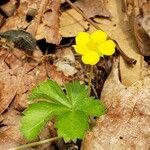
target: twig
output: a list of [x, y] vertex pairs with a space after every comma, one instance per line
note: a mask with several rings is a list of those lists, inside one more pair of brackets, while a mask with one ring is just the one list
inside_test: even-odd
[[45, 144], [49, 142], [55, 141], [55, 140], [59, 139], [59, 137], [55, 137], [53, 138], [48, 139], [41, 141], [35, 142], [23, 145], [13, 148], [9, 149], [10, 150], [22, 150], [22, 149], [34, 146]]
[[[89, 18], [77, 7], [69, 0], [66, 0], [67, 3], [80, 14], [94, 27], [98, 30], [102, 30], [100, 27]], [[135, 65], [137, 61], [134, 59], [127, 56], [121, 49], [118, 43], [115, 41], [117, 45], [116, 49], [117, 49], [125, 61], [130, 65]], [[108, 38], [113, 39], [111, 37]]]
[[37, 19], [35, 23], [34, 30], [32, 33], [33, 36], [35, 36], [37, 31], [37, 29], [41, 21], [41, 19], [43, 15], [45, 9], [47, 5], [49, 0], [45, 0], [41, 1], [41, 2], [37, 16]]

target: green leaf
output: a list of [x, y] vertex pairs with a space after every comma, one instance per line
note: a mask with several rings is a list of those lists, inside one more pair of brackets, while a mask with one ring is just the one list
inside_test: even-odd
[[106, 112], [106, 108], [104, 104], [99, 100], [97, 100], [92, 97], [87, 97], [89, 98], [85, 99], [79, 104], [78, 105], [77, 109], [86, 113], [87, 115], [92, 116], [97, 116], [97, 117], [105, 114]]
[[68, 100], [66, 96], [60, 87], [57, 83], [51, 80], [48, 80], [42, 83], [37, 87], [32, 90], [30, 96], [29, 94], [29, 98], [30, 100], [37, 99], [47, 100], [51, 102], [64, 105], [68, 107], [70, 107], [69, 101]]
[[61, 89], [61, 87], [55, 82], [50, 80], [46, 80], [48, 81], [41, 83], [37, 88], [33, 89], [29, 97], [31, 100], [36, 99], [42, 100], [43, 102], [40, 101], [36, 103], [31, 104], [28, 109], [24, 112], [25, 115], [22, 120], [21, 125], [22, 123], [21, 130], [22, 132], [27, 139], [30, 140], [34, 139], [40, 132], [45, 124], [51, 119], [55, 117], [56, 117], [57, 122], [56, 123], [56, 127], [58, 130], [58, 135], [59, 137], [63, 137], [65, 141], [76, 141], [77, 139], [81, 139], [84, 137], [85, 133], [88, 128], [88, 120], [89, 116], [99, 116], [105, 113], [105, 108], [103, 104], [99, 100], [95, 100], [93, 97], [89, 97], [88, 95], [88, 91], [86, 85], [82, 84], [81, 85], [79, 81], [73, 81], [65, 85], [66, 92], [66, 96], [64, 93]]
[[56, 121], [56, 125], [55, 125], [58, 130], [57, 132], [59, 137], [63, 137], [66, 142], [70, 141], [71, 140], [75, 142], [78, 139], [76, 138], [81, 139], [84, 137], [85, 133], [89, 126], [88, 123], [88, 116], [84, 113], [80, 111], [71, 111], [64, 113], [65, 114], [59, 116], [58, 121], [57, 123]]
[[60, 106], [62, 105], [53, 104], [46, 102], [38, 102], [30, 105], [29, 106], [26, 110], [25, 112], [24, 110], [24, 115], [21, 121], [21, 131], [26, 138], [26, 139], [30, 141], [36, 138], [38, 134], [39, 134], [46, 123], [54, 116], [59, 115], [69, 110], [65, 107]]
[[83, 111], [84, 112], [90, 116], [90, 115], [95, 116], [99, 116], [105, 114], [105, 108], [104, 104], [101, 104], [103, 103], [99, 101], [101, 100], [96, 100], [92, 97], [89, 97], [88, 94], [88, 90], [85, 85], [86, 84], [82, 84], [82, 86], [79, 81], [73, 81], [65, 85], [66, 90], [68, 98], [70, 99], [70, 103], [72, 103], [72, 108], [76, 109], [77, 110]]
[[82, 102], [82, 98], [83, 100], [86, 96], [87, 98], [88, 93], [88, 89], [86, 88], [85, 84], [80, 84], [80, 82], [76, 80], [74, 81], [73, 81], [65, 85], [66, 90], [68, 98], [69, 98], [70, 102], [72, 105], [72, 107], [75, 107], [78, 103]]

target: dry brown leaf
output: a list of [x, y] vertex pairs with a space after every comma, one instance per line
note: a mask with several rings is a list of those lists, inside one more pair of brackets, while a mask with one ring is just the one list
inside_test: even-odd
[[60, 18], [60, 30], [62, 37], [72, 37], [77, 35], [78, 33], [78, 32], [86, 30], [89, 28], [88, 25], [88, 23], [83, 20], [83, 17], [77, 12], [75, 11], [77, 10], [71, 9], [69, 10], [68, 10], [64, 12], [62, 12], [62, 14]]
[[26, 22], [26, 12], [28, 8], [29, 7], [27, 6], [32, 4], [28, 1], [22, 1], [24, 0], [20, 1], [20, 4], [18, 8], [14, 14], [14, 15], [8, 18], [7, 19], [7, 20], [3, 26], [1, 28], [1, 32], [4, 31], [6, 31], [10, 29], [13, 29], [25, 27], [29, 24]]
[[58, 45], [59, 44], [61, 39], [59, 31], [59, 25], [60, 7], [60, 0], [51, 1], [45, 0], [40, 2], [42, 3], [41, 4], [37, 15], [37, 19], [35, 18], [32, 22], [30, 26], [29, 26], [27, 31], [28, 31], [34, 35], [36, 35], [36, 39], [38, 40], [42, 39], [46, 39], [46, 42], [56, 44]]
[[[60, 4], [60, 0], [50, 1], [46, 0], [42, 1], [37, 0], [27, 1], [21, 0], [18, 8], [14, 14], [13, 16], [9, 17], [4, 25], [2, 26], [1, 31], [5, 31], [11, 29], [21, 28], [25, 28], [28, 27], [27, 30], [29, 32], [37, 38], [37, 40], [42, 39], [46, 39], [46, 40], [48, 43], [59, 44], [61, 37], [59, 32], [59, 28]], [[38, 12], [36, 16], [36, 13], [34, 14], [32, 22], [28, 22], [26, 19], [26, 17], [30, 10], [30, 13], [32, 9], [33, 10], [36, 12]]]
[[[25, 62], [25, 63], [20, 60], [12, 53], [5, 49], [2, 49], [1, 47], [0, 54], [0, 64], [1, 62], [0, 71], [0, 75], [1, 77], [0, 82], [4, 85], [2, 90], [1, 91], [1, 96], [0, 113], [4, 112], [12, 101], [13, 100], [17, 101], [16, 102], [16, 106], [18, 106], [18, 104], [21, 108], [25, 108], [26, 105], [27, 107], [27, 101], [26, 99], [28, 91], [30, 91], [32, 87], [38, 84], [39, 82], [40, 81], [45, 80], [47, 77], [44, 65], [42, 65], [39, 67], [34, 67], [38, 64], [37, 63]], [[19, 53], [23, 54], [23, 52], [16, 49], [15, 49], [19, 55]]]
[[9, 66], [7, 65], [7, 61], [6, 59], [10, 56], [8, 52], [1, 50], [0, 51], [0, 65], [1, 63], [0, 70], [0, 77], [1, 75], [0, 81], [1, 85], [0, 96], [0, 114], [4, 112], [12, 101], [16, 94], [16, 90], [17, 84], [15, 84], [15, 82], [17, 79], [17, 78], [14, 74], [13, 76], [10, 70], [9, 72]]
[[110, 13], [106, 8], [106, 6], [107, 0], [92, 0], [92, 3], [91, 0], [77, 0], [75, 3], [76, 6], [79, 7], [88, 18], [101, 17], [109, 18], [110, 17]]
[[101, 98], [105, 103], [108, 110], [107, 114], [105, 116], [101, 117], [97, 120], [96, 126], [87, 134], [82, 144], [82, 150], [106, 150], [110, 149], [115, 150], [128, 150], [126, 149], [135, 150], [149, 150], [150, 146], [150, 131], [149, 133], [150, 125], [150, 87], [150, 74], [142, 78], [142, 80], [138, 81], [127, 88], [119, 81], [118, 61], [116, 61], [110, 75], [106, 81], [104, 85]]
[[[84, 31], [87, 30], [92, 30], [90, 29], [94, 27], [90, 27], [88, 22], [86, 22], [80, 14], [73, 9], [69, 9], [68, 11], [62, 12], [62, 14], [60, 18], [60, 27], [61, 35], [64, 37], [69, 37], [76, 36], [78, 32]], [[109, 17], [110, 15], [110, 13], [106, 10], [105, 6], [106, 2], [105, 0], [94, 0], [91, 4], [90, 0], [79, 0], [74, 3], [79, 9], [81, 9], [87, 16], [88, 17], [93, 17], [98, 16]]]
[[133, 29], [134, 33], [139, 49], [140, 53], [145, 56], [150, 56], [150, 1], [148, 0], [136, 0], [130, 1], [132, 0], [127, 0], [125, 3], [126, 9], [126, 13], [129, 19], [129, 21]]
[[68, 77], [68, 76], [72, 76], [77, 73], [77, 69], [75, 67], [75, 58], [73, 53], [70, 48], [65, 48], [60, 51], [59, 49], [56, 53], [56, 57], [57, 55], [58, 59], [54, 61], [54, 65], [56, 66], [58, 71], [62, 71], [64, 74], [64, 75]]
[[0, 6], [0, 8], [7, 17], [9, 17], [13, 15], [17, 8], [18, 4], [17, 0], [10, 0], [10, 1]]
[[2, 122], [4, 126], [0, 128], [0, 149], [7, 150], [10, 148], [17, 146], [20, 144], [24, 144], [25, 142], [25, 141], [21, 134], [19, 130], [19, 127], [20, 123], [19, 124], [21, 117], [20, 112], [19, 112], [15, 110], [10, 108], [8, 111], [3, 114], [3, 118], [4, 118], [3, 122]]

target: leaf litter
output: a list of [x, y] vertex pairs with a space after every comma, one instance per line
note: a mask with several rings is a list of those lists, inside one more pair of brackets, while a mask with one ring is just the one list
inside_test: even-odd
[[[77, 56], [75, 62], [71, 62], [71, 66], [78, 71], [71, 74], [67, 74], [66, 67], [66, 54], [60, 59], [61, 54], [65, 51], [73, 55], [66, 49], [60, 53], [61, 49], [57, 49], [60, 54], [57, 54], [57, 58], [50, 63], [45, 62], [41, 64], [41, 56], [43, 59], [43, 54], [39, 51], [34, 51], [32, 58], [36, 59], [34, 60], [26, 61], [19, 58], [24, 58], [24, 52], [12, 47], [8, 46], [7, 41], [6, 44], [2, 43], [0, 49], [0, 87], [0, 98], [1, 103], [0, 108], [1, 112], [0, 135], [0, 146], [4, 149], [8, 149], [26, 143], [19, 131], [20, 113], [23, 110], [28, 106], [27, 96], [31, 89], [44, 80], [50, 77], [62, 85], [67, 82], [73, 79], [79, 79], [85, 81], [88, 75], [87, 72], [88, 68], [84, 67]], [[47, 43], [55, 44], [57, 45], [61, 42], [60, 30], [62, 37], [73, 37], [80, 31], [94, 30], [92, 26], [82, 18], [82, 16], [72, 9], [63, 11], [60, 17], [60, 1], [49, 1], [45, 0], [41, 2], [37, 0], [29, 1], [21, 0], [19, 6], [17, 1], [11, 1], [2, 8], [0, 8], [6, 15], [2, 16], [1, 23], [1, 33], [10, 29], [25, 28], [38, 40], [41, 39], [45, 39]], [[116, 37], [122, 33], [122, 32], [119, 28], [121, 23], [115, 17], [116, 15], [112, 12], [114, 6], [109, 7], [111, 3], [106, 1], [94, 0], [93, 4], [88, 0], [78, 0], [74, 3], [89, 17], [102, 17], [110, 19], [110, 15], [112, 20], [101, 19], [101, 18], [95, 21], [100, 23], [100, 27], [110, 34], [111, 34], [114, 39], [125, 48], [132, 49], [128, 44], [124, 43], [124, 39], [132, 39], [126, 35], [119, 39]], [[95, 68], [95, 76], [93, 79], [93, 96], [98, 93], [97, 97], [100, 96], [104, 81], [110, 72], [112, 64], [112, 58], [104, 58]], [[53, 134], [48, 134], [50, 129], [48, 126], [43, 132], [39, 139], [45, 139]], [[49, 144], [43, 147], [39, 146], [31, 149], [48, 149], [53, 145]], [[124, 79], [124, 73], [122, 70], [131, 70], [122, 66], [121, 71], [121, 78]], [[82, 148], [86, 147], [90, 148], [89, 141], [82, 143]], [[110, 115], [115, 117], [116, 113], [111, 111]], [[122, 122], [122, 119], [120, 123], [116, 121], [115, 125], [119, 126]], [[90, 145], [94, 140], [96, 141], [100, 140], [92, 138]], [[113, 120], [106, 119], [106, 124]], [[97, 124], [94, 130], [98, 130], [99, 126]], [[105, 97], [102, 91], [102, 97], [105, 102]], [[63, 150], [63, 143], [61, 146], [56, 142]], [[136, 88], [132, 93], [137, 93]], [[14, 11], [12, 11], [11, 9], [12, 3]], [[133, 54], [128, 51], [133, 58], [134, 54]], [[70, 64], [67, 57], [67, 65]], [[131, 122], [131, 128], [135, 126]], [[11, 12], [6, 12], [6, 10], [11, 10]], [[128, 29], [129, 26], [124, 26], [125, 28]], [[91, 135], [96, 134], [91, 131]], [[65, 143], [64, 147], [68, 148]], [[5, 9], [6, 5], [9, 9]], [[143, 121], [147, 122], [147, 118]], [[109, 141], [107, 137], [105, 141]], [[135, 134], [139, 133], [133, 131]], [[110, 2], [115, 4], [114, 1]], [[113, 25], [116, 24], [117, 28]], [[103, 4], [100, 7], [99, 4]], [[124, 32], [128, 32], [126, 29]], [[138, 126], [144, 126], [143, 124]], [[86, 5], [82, 4], [86, 3]], [[139, 119], [135, 120], [135, 122]], [[109, 119], [109, 112], [108, 117]]]

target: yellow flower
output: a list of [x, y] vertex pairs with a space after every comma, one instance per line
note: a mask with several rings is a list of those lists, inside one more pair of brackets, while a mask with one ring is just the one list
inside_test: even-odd
[[[98, 63], [99, 59], [100, 59], [98, 53], [94, 51], [88, 51], [86, 54], [82, 55], [82, 60], [84, 64], [96, 65], [94, 64]], [[93, 58], [94, 58], [94, 59], [93, 60]]]
[[73, 45], [73, 46], [75, 50], [78, 54], [82, 55], [82, 59], [83, 63], [91, 65], [95, 65], [100, 59], [103, 55], [107, 55], [107, 56], [111, 55], [115, 52], [115, 48], [116, 44], [111, 40], [107, 40], [107, 35], [104, 31], [98, 30], [97, 30], [90, 34], [86, 32], [81, 32], [77, 34], [75, 41], [76, 39], [76, 45]]

